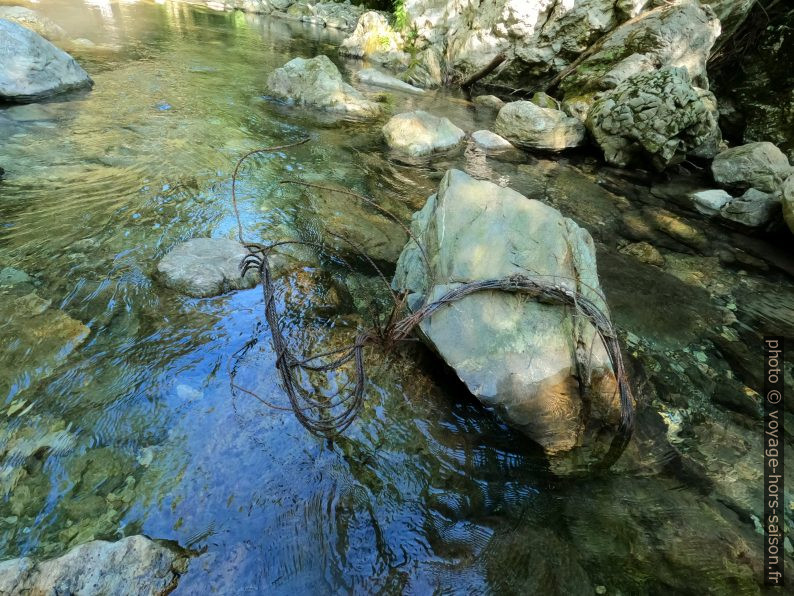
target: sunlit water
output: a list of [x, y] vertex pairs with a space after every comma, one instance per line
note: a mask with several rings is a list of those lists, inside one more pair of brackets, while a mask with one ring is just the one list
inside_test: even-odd
[[[0, 287], [0, 341], [6, 346], [0, 376], [0, 558], [53, 555], [93, 538], [114, 539], [134, 532], [175, 541], [198, 552], [176, 593], [412, 592], [588, 594], [603, 586], [609, 594], [758, 592], [761, 541], [753, 521], [761, 506], [760, 424], [751, 406], [738, 406], [762, 363], [753, 345], [764, 332], [794, 335], [790, 278], [777, 269], [699, 255], [670, 235], [665, 272], [616, 252], [627, 217], [659, 210], [664, 203], [583, 155], [577, 165], [525, 157], [526, 164], [496, 162], [470, 153], [413, 166], [392, 160], [379, 138], [380, 123], [331, 122], [269, 101], [263, 94], [267, 74], [294, 56], [330, 55], [348, 74], [360, 64], [338, 60], [335, 49], [343, 34], [280, 20], [206, 10], [178, 3], [45, 2], [35, 6], [78, 38], [89, 38], [97, 47], [71, 50], [96, 81], [95, 89], [28, 106], [0, 107], [0, 164], [7, 172], [0, 186], [0, 264], [31, 276]], [[599, 247], [599, 269], [616, 321], [621, 328], [643, 403], [637, 442], [614, 472], [604, 477], [565, 479], [553, 476], [536, 448], [481, 407], [418, 346], [388, 356], [370, 352], [370, 382], [364, 412], [342, 439], [331, 444], [310, 436], [289, 413], [271, 410], [249, 396], [232, 394], [227, 368], [230, 356], [254, 336], [260, 340], [242, 365], [239, 380], [274, 402], [283, 404], [258, 289], [201, 300], [184, 298], [151, 281], [156, 261], [178, 242], [197, 236], [235, 237], [229, 182], [236, 159], [248, 150], [306, 138], [312, 142], [289, 151], [256, 158], [243, 169], [238, 190], [246, 235], [257, 241], [320, 234], [329, 215], [355, 218], [357, 206], [316, 214], [304, 193], [278, 184], [284, 177], [333, 184], [365, 193], [408, 221], [452, 164], [550, 202], [593, 232]], [[300, 278], [282, 281], [279, 308], [294, 342], [315, 349], [349, 340], [357, 325], [366, 323], [376, 279], [365, 266], [352, 273], [320, 254], [320, 262], [303, 273], [318, 280], [302, 303]], [[438, 92], [419, 98], [390, 93], [385, 100], [391, 113], [419, 107], [447, 116], [468, 132], [489, 126], [494, 115], [475, 111], [461, 94]], [[61, 311], [91, 331], [74, 350], [47, 337]], [[50, 299], [49, 317], [14, 323], [18, 300], [36, 301]], [[692, 218], [689, 225], [714, 244], [751, 241]], [[316, 308], [333, 289], [349, 297], [327, 309]], [[27, 327], [35, 342], [19, 343], [20, 327]]]

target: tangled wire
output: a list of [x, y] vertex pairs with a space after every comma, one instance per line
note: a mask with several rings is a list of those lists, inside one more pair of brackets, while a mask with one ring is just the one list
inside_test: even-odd
[[[618, 384], [620, 411], [619, 428], [602, 463], [609, 465], [619, 457], [631, 436], [634, 420], [633, 399], [616, 334], [609, 317], [591, 300], [580, 293], [537, 276], [515, 274], [502, 278], [463, 283], [446, 293], [437, 300], [425, 303], [411, 313], [406, 314], [406, 296], [395, 292], [377, 264], [349, 239], [331, 234], [349, 245], [369, 262], [391, 293], [394, 307], [384, 325], [358, 332], [352, 345], [307, 357], [300, 356], [290, 349], [276, 310], [275, 286], [269, 258], [274, 249], [291, 243], [326, 249], [321, 243], [298, 240], [284, 240], [268, 244], [245, 241], [236, 196], [236, 182], [241, 164], [252, 155], [283, 150], [306, 143], [309, 138], [295, 143], [254, 150], [239, 158], [232, 177], [232, 200], [240, 241], [248, 251], [240, 265], [242, 276], [253, 270], [260, 274], [265, 317], [271, 331], [277, 371], [290, 403], [289, 408], [270, 403], [254, 392], [235, 383], [236, 366], [229, 369], [232, 388], [255, 397], [272, 409], [292, 411], [303, 426], [315, 435], [331, 439], [346, 430], [354, 421], [363, 403], [366, 384], [363, 349], [369, 344], [389, 351], [396, 343], [408, 340], [417, 325], [448, 305], [478, 292], [495, 291], [522, 294], [542, 302], [572, 307], [589, 321], [606, 350]], [[330, 396], [319, 396], [305, 387], [301, 380], [305, 373], [328, 373], [339, 369], [352, 361], [354, 368], [354, 382], [345, 386]], [[281, 184], [293, 184], [315, 189], [338, 192], [355, 197], [372, 206], [401, 226], [417, 246], [428, 271], [431, 267], [423, 246], [397, 217], [368, 198], [353, 192], [292, 180], [282, 180]], [[232, 357], [238, 361], [252, 344], [250, 342]]]

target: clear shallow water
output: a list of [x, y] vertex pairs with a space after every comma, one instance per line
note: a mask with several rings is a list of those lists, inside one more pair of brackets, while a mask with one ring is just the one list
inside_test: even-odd
[[[30, 106], [0, 107], [0, 164], [7, 172], [0, 186], [0, 266], [26, 272], [30, 278], [1, 286], [4, 355], [0, 401], [0, 554], [51, 556], [86, 540], [138, 533], [174, 540], [199, 551], [176, 593], [234, 592], [589, 593], [604, 585], [609, 593], [756, 593], [762, 540], [752, 523], [761, 503], [760, 422], [753, 415], [751, 386], [758, 355], [749, 348], [764, 331], [794, 336], [792, 285], [780, 268], [759, 265], [747, 239], [672, 210], [678, 224], [655, 236], [667, 260], [663, 271], [620, 253], [617, 245], [640, 234], [632, 218], [666, 221], [668, 204], [589, 158], [500, 163], [470, 153], [413, 166], [391, 160], [379, 137], [380, 123], [334, 123], [274, 104], [263, 97], [266, 74], [296, 55], [334, 54], [340, 33], [238, 13], [216, 13], [183, 4], [45, 2], [36, 6], [77, 37], [88, 37], [97, 47], [71, 50], [97, 82], [93, 90]], [[484, 411], [419, 347], [383, 359], [373, 353], [366, 409], [344, 438], [332, 446], [311, 436], [291, 417], [231, 392], [226, 368], [229, 357], [254, 335], [260, 339], [239, 378], [271, 401], [283, 403], [257, 289], [204, 300], [181, 298], [150, 280], [155, 262], [179, 241], [196, 236], [234, 237], [229, 182], [236, 158], [248, 150], [309, 137], [313, 141], [290, 152], [258, 158], [245, 167], [238, 190], [248, 238], [312, 234], [333, 217], [355, 219], [362, 211], [344, 203], [335, 210], [277, 182], [285, 176], [340, 185], [367, 194], [405, 218], [422, 205], [450, 164], [501, 182], [556, 206], [590, 230], [599, 245], [599, 270], [645, 403], [636, 442], [613, 473], [602, 478], [557, 479], [531, 444]], [[351, 273], [324, 259], [284, 281], [282, 311], [295, 340], [314, 347], [346, 341], [365, 318], [374, 280], [366, 269]], [[388, 94], [391, 112], [420, 107], [446, 116], [467, 131], [488, 127], [494, 115], [476, 111], [459, 94], [440, 92], [420, 98]], [[748, 245], [745, 263], [719, 253], [722, 244]], [[293, 300], [306, 287], [305, 276], [316, 278], [303, 305]], [[21, 312], [34, 339], [19, 340]], [[709, 257], [692, 255], [705, 242]], [[335, 317], [317, 307], [328, 300]], [[755, 253], [778, 250], [774, 241]], [[349, 73], [357, 63], [337, 62]]]

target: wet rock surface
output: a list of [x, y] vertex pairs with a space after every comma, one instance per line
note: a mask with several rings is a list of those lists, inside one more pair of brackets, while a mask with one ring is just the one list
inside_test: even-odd
[[585, 128], [579, 120], [568, 116], [559, 110], [541, 107], [532, 102], [522, 101], [508, 103], [500, 109], [494, 126], [496, 132], [515, 144], [524, 148], [556, 151], [581, 145], [585, 137]]
[[514, 150], [515, 148], [511, 143], [502, 137], [491, 131], [485, 130], [480, 130], [472, 133], [471, 138], [478, 146], [485, 150], [494, 152]]
[[195, 238], [178, 245], [163, 257], [157, 265], [155, 276], [167, 287], [194, 297], [208, 297], [218, 295], [233, 290], [253, 287], [257, 281], [257, 275], [252, 271], [247, 273], [245, 277], [241, 276], [240, 263], [248, 252], [239, 242], [227, 239]]
[[354, 80], [365, 84], [403, 92], [421, 95], [425, 92], [423, 89], [418, 88], [392, 76], [374, 69], [369, 68], [357, 71], [353, 76]]
[[[570, 345], [591, 351], [591, 417], [608, 426], [615, 423], [617, 407], [614, 378], [604, 349], [584, 322], [574, 321], [563, 307], [523, 300], [521, 296], [491, 292], [471, 295], [421, 323], [423, 337], [456, 372], [475, 396], [496, 410], [552, 454], [567, 451], [580, 444], [591, 421], [583, 418], [576, 360], [584, 355]], [[524, 273], [547, 276], [603, 305], [599, 298], [594, 249], [590, 235], [554, 209], [488, 182], [475, 180], [458, 170], [450, 170], [441, 182], [438, 191], [414, 217], [411, 231], [426, 249], [430, 272], [415, 244], [409, 243], [401, 254], [393, 284], [395, 288], [409, 292], [409, 304], [415, 311], [421, 303], [432, 302], [462, 283]]]
[[391, 118], [383, 128], [383, 134], [387, 144], [392, 150], [410, 157], [421, 157], [437, 152], [450, 151], [460, 146], [465, 136], [464, 132], [445, 117], [440, 117], [421, 110], [400, 114]]
[[170, 592], [176, 587], [180, 575], [186, 571], [188, 564], [186, 556], [173, 549], [157, 543], [143, 536], [131, 536], [116, 542], [93, 541], [79, 546], [58, 558], [37, 562], [27, 558], [7, 560], [0, 563], [0, 593], [9, 594], [159, 594]]
[[93, 81], [81, 66], [70, 56], [36, 33], [17, 23], [0, 18], [0, 61], [4, 66], [0, 76], [0, 100], [10, 102], [31, 102], [76, 89], [88, 88], [93, 85]]
[[6, 343], [0, 361], [6, 362], [0, 373], [0, 395], [11, 400], [16, 394], [51, 374], [59, 365], [63, 364], [71, 352], [80, 346], [90, 334], [90, 329], [54, 306], [52, 300], [41, 298], [37, 293], [32, 278], [23, 271], [12, 268], [3, 268], [0, 272], [0, 330], [14, 339]]
[[365, 98], [362, 94], [344, 81], [338, 69], [327, 56], [321, 55], [310, 59], [296, 58], [271, 73], [267, 80], [268, 93], [273, 97], [292, 103], [320, 110], [367, 118], [377, 116], [382, 111], [378, 104]]

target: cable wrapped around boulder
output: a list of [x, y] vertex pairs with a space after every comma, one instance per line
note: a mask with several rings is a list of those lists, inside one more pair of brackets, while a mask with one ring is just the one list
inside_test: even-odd
[[[479, 292], [492, 291], [522, 294], [539, 301], [571, 307], [588, 320], [605, 348], [618, 384], [620, 407], [620, 423], [610, 448], [600, 464], [610, 466], [620, 455], [630, 439], [634, 424], [634, 400], [627, 376], [617, 335], [608, 315], [591, 300], [582, 294], [538, 276], [516, 274], [501, 278], [462, 283], [434, 301], [423, 304], [412, 313], [406, 314], [406, 295], [396, 295], [384, 275], [373, 261], [367, 258], [392, 293], [395, 305], [384, 327], [360, 331], [351, 346], [307, 357], [300, 357], [290, 350], [276, 311], [275, 288], [269, 256], [276, 247], [286, 244], [304, 244], [325, 249], [321, 243], [291, 240], [262, 244], [245, 241], [235, 195], [235, 184], [240, 165], [248, 156], [258, 153], [281, 150], [304, 143], [307, 139], [294, 144], [253, 151], [242, 157], [234, 171], [232, 183], [232, 197], [240, 241], [248, 251], [240, 266], [243, 275], [252, 270], [260, 272], [265, 318], [270, 328], [278, 373], [291, 405], [287, 408], [266, 402], [254, 392], [237, 385], [234, 381], [235, 368], [230, 369], [232, 387], [258, 398], [269, 407], [281, 410], [292, 410], [301, 424], [313, 434], [330, 439], [346, 430], [354, 421], [363, 403], [366, 384], [364, 349], [366, 345], [375, 345], [384, 350], [392, 349], [397, 343], [408, 340], [417, 326], [440, 310], [466, 297]], [[301, 371], [318, 373], [333, 371], [352, 361], [354, 365], [354, 381], [351, 388], [344, 387], [329, 397], [318, 397], [302, 385], [299, 378]], [[378, 206], [370, 199], [351, 192], [298, 181], [281, 181], [318, 189], [342, 192], [356, 197], [374, 206], [405, 228], [404, 224], [389, 212]], [[409, 230], [411, 241], [416, 242], [425, 258], [424, 249]]]

